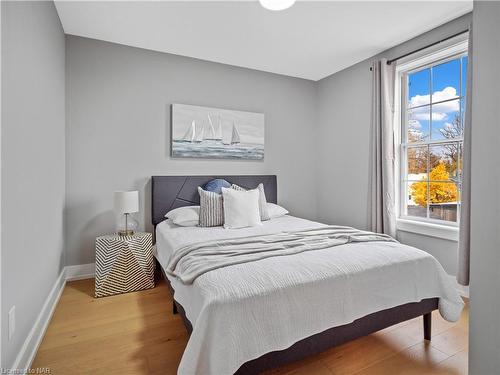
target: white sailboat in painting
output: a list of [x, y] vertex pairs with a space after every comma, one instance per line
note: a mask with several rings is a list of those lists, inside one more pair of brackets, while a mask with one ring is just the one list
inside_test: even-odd
[[[222, 141], [222, 126], [220, 116], [219, 117], [216, 132], [212, 119], [210, 115], [208, 115], [208, 129], [205, 122], [201, 127], [201, 131], [199, 128], [197, 132], [196, 120], [192, 120], [191, 124], [184, 135], [181, 139], [182, 142], [195, 143], [201, 143], [206, 140], [218, 141]], [[233, 122], [232, 139], [226, 144], [231, 144], [235, 144], [240, 142], [239, 134]]]
[[195, 141], [196, 137], [196, 125], [195, 120], [193, 120], [190, 127], [188, 128], [186, 132], [182, 138], [182, 141], [191, 143]]
[[204, 139], [210, 140], [214, 140], [216, 136], [215, 133], [215, 128], [214, 128], [212, 120], [210, 114], [208, 114], [207, 117], [208, 117], [209, 129], [209, 135]]
[[221, 117], [222, 116], [218, 115], [218, 122], [216, 136], [216, 140], [222, 141], [222, 122]]
[[199, 143], [203, 142], [204, 138], [205, 130], [205, 126], [203, 125], [201, 130], [196, 136], [194, 141], [195, 143]]
[[240, 137], [239, 132], [233, 121], [232, 132], [231, 141], [231, 145], [238, 144], [240, 143]]
[[225, 145], [232, 145], [239, 144], [241, 141], [239, 132], [233, 120], [232, 127], [230, 135], [230, 138], [228, 138], [224, 139], [222, 143]]
[[222, 141], [222, 129], [221, 120], [220, 116], [218, 116], [218, 120], [217, 127], [214, 126], [214, 121], [213, 123], [212, 118], [209, 113], [207, 116], [208, 117], [209, 127], [209, 136], [204, 139], [210, 140], [221, 141]]

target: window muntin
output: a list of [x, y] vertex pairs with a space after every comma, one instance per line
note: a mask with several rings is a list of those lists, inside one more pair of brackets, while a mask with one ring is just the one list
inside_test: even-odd
[[457, 225], [460, 207], [460, 198], [463, 132], [465, 104], [467, 57], [465, 52], [454, 54], [417, 68], [401, 72], [401, 145], [400, 149], [401, 177], [400, 218], [428, 221], [444, 224]]

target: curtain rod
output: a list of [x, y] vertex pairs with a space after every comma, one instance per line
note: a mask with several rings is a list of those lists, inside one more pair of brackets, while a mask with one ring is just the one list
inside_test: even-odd
[[408, 56], [421, 51], [428, 48], [436, 45], [453, 38], [463, 34], [469, 32], [468, 28], [467, 30], [462, 31], [445, 38], [415, 50], [397, 57], [393, 59], [387, 61], [388, 66], [389, 65], [394, 62], [400, 59]]

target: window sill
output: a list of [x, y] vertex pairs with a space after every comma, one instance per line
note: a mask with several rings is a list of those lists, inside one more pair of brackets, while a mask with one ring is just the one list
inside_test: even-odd
[[458, 242], [459, 238], [459, 228], [457, 227], [437, 224], [405, 219], [397, 219], [397, 223], [396, 227], [398, 231], [401, 231], [419, 234], [442, 239]]

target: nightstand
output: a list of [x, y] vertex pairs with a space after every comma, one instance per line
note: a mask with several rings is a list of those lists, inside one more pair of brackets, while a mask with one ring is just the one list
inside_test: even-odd
[[152, 249], [152, 237], [151, 233], [137, 232], [130, 236], [121, 236], [117, 234], [101, 236], [96, 238], [96, 258], [95, 297], [100, 297], [153, 288], [155, 286], [154, 281], [154, 272], [155, 264]]

